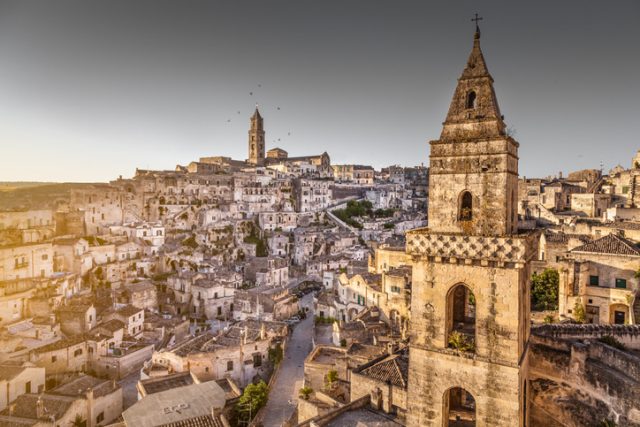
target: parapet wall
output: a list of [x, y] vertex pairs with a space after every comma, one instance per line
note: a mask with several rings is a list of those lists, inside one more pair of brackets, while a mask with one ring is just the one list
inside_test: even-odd
[[562, 339], [598, 339], [604, 336], [612, 336], [630, 349], [640, 349], [640, 325], [610, 325], [588, 324], [551, 324], [532, 327], [531, 330], [532, 335], [557, 338]]
[[[533, 421], [543, 419], [551, 419], [555, 422], [544, 425], [581, 426], [597, 425], [606, 420], [615, 421], [617, 425], [632, 426], [640, 426], [640, 409], [636, 406], [640, 399], [640, 357], [631, 352], [619, 350], [596, 339], [608, 335], [639, 341], [637, 328], [623, 326], [619, 328], [596, 328], [591, 325], [547, 325], [536, 329], [529, 343], [529, 402]], [[544, 424], [532, 422], [532, 426]], [[599, 335], [597, 329], [602, 329]]]

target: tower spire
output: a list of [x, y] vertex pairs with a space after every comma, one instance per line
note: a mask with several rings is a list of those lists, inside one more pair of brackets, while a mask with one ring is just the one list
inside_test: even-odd
[[480, 44], [480, 32], [477, 22], [483, 18], [476, 16], [472, 21], [476, 22], [476, 30], [474, 35], [473, 46], [458, 82], [443, 128], [442, 139], [473, 139], [503, 136], [506, 128], [501, 115], [493, 86], [493, 79], [488, 69]]

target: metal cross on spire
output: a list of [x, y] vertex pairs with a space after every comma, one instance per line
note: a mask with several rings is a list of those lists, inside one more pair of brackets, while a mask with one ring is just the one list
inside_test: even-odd
[[484, 19], [477, 14], [479, 13], [475, 13], [475, 17], [470, 20], [473, 21], [474, 21], [476, 25], [476, 30], [474, 35], [474, 39], [479, 40], [480, 36], [480, 31], [478, 23], [478, 21], [482, 20]]
[[476, 30], [480, 31], [479, 30], [478, 21], [480, 21], [484, 19], [481, 17], [479, 17], [478, 13], [475, 13], [475, 17], [470, 20], [473, 21], [474, 21], [476, 25]]

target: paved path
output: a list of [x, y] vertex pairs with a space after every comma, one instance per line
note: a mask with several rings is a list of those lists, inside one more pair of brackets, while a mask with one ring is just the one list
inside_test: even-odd
[[279, 371], [278, 376], [270, 392], [263, 421], [264, 427], [279, 427], [290, 418], [297, 404], [298, 391], [301, 387], [304, 376], [304, 360], [312, 349], [313, 319], [312, 310], [312, 294], [307, 294], [301, 301], [303, 306], [310, 306], [308, 316], [296, 326], [289, 340]]
[[140, 370], [136, 370], [130, 374], [117, 382], [122, 387], [123, 393], [123, 409], [127, 409], [138, 401], [138, 392], [136, 386], [139, 379], [140, 381]]

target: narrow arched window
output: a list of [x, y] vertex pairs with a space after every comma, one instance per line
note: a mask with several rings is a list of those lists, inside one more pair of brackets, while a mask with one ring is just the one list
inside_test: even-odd
[[476, 95], [475, 91], [471, 91], [467, 94], [466, 101], [466, 108], [469, 109], [475, 109], [476, 107]]
[[447, 314], [446, 327], [447, 333], [446, 338], [448, 347], [461, 351], [468, 352], [475, 352], [476, 330], [476, 300], [475, 296], [469, 288], [463, 284], [458, 284], [449, 291], [447, 298]]
[[466, 191], [461, 194], [459, 206], [459, 214], [458, 216], [460, 221], [468, 221], [472, 220], [472, 208], [473, 202], [471, 192]]

